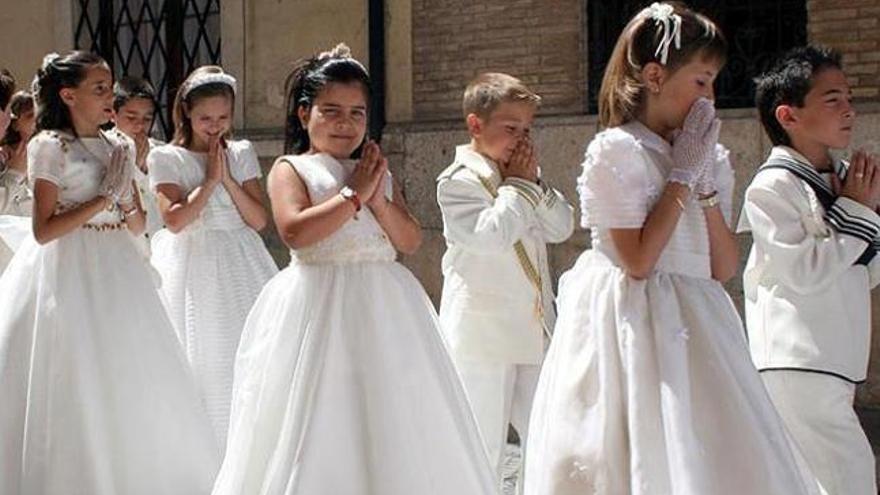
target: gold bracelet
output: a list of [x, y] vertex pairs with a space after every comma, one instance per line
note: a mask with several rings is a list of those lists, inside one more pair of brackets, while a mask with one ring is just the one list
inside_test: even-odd
[[683, 212], [686, 208], [686, 207], [682, 200], [679, 196], [676, 195], [675, 198], [676, 202]]

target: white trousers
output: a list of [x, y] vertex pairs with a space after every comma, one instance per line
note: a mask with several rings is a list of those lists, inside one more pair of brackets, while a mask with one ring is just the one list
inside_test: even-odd
[[512, 425], [519, 435], [523, 453], [528, 432], [529, 418], [534, 394], [540, 371], [540, 365], [523, 365], [461, 361], [456, 363], [468, 398], [470, 402], [480, 430], [490, 463], [495, 469], [499, 487], [502, 481], [501, 477], [503, 457], [508, 434], [508, 425]]
[[828, 495], [876, 495], [875, 460], [870, 445], [853, 408], [855, 388], [853, 384], [833, 376], [810, 372], [780, 370], [762, 372], [761, 376], [774, 403], [788, 430], [820, 485]]

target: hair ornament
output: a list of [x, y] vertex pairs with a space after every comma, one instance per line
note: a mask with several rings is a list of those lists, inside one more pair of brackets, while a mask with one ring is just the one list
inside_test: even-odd
[[209, 84], [220, 83], [231, 87], [233, 93], [237, 93], [237, 80], [232, 76], [225, 73], [203, 73], [195, 76], [190, 79], [182, 90], [183, 91], [181, 97], [184, 98], [192, 91], [197, 88]]
[[666, 65], [668, 58], [669, 49], [674, 41], [676, 50], [681, 48], [681, 33], [682, 19], [680, 15], [675, 13], [673, 5], [655, 2], [651, 4], [648, 9], [648, 13], [657, 26], [660, 26], [662, 30], [662, 36], [654, 55], [659, 57], [661, 64]]

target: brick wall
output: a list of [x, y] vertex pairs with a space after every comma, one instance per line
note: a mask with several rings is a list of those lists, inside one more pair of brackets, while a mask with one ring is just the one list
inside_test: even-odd
[[844, 54], [845, 69], [849, 77], [855, 99], [872, 100], [880, 96], [880, 0], [808, 0], [807, 4], [809, 17], [808, 32], [810, 41], [827, 45], [840, 51]]
[[507, 72], [520, 78], [544, 98], [542, 114], [582, 114], [586, 107], [585, 97], [586, 61], [582, 54], [586, 7], [585, 0], [412, 0], [413, 85], [414, 116], [416, 120], [439, 120], [459, 117], [461, 96], [466, 83], [480, 72], [489, 71]]

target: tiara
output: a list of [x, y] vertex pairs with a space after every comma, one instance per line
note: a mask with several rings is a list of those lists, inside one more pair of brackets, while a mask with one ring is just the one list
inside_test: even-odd
[[674, 41], [676, 50], [681, 48], [681, 30], [682, 20], [681, 16], [675, 13], [672, 5], [664, 3], [659, 3], [655, 2], [647, 9], [651, 19], [655, 21], [655, 25], [659, 26], [663, 29], [663, 34], [655, 52], [655, 57], [659, 57], [661, 64], [666, 65], [668, 58], [669, 49]]
[[204, 73], [191, 77], [183, 88], [181, 98], [185, 98], [190, 92], [197, 88], [209, 84], [220, 83], [231, 87], [233, 93], [237, 93], [237, 83], [235, 78], [228, 74], [220, 72], [213, 72], [211, 73]]

